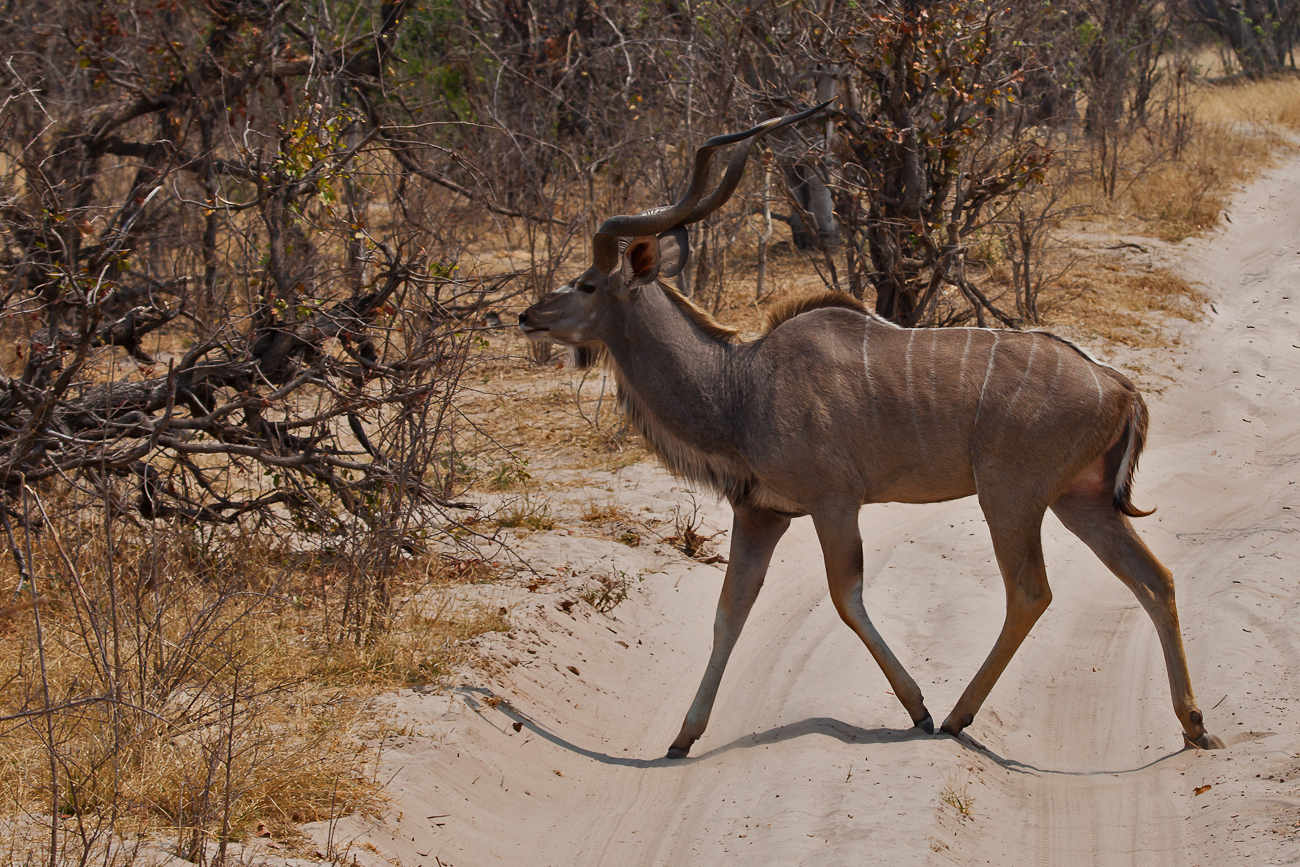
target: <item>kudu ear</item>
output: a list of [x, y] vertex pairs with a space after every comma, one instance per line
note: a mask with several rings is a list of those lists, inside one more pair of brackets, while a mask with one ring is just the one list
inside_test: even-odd
[[667, 279], [677, 276], [683, 269], [687, 263], [689, 256], [689, 245], [687, 228], [683, 226], [677, 226], [658, 235], [660, 263], [658, 278]]
[[652, 283], [659, 277], [661, 264], [659, 239], [653, 236], [645, 236], [632, 239], [625, 250], [622, 265], [623, 274], [627, 281], [627, 287], [632, 288]]

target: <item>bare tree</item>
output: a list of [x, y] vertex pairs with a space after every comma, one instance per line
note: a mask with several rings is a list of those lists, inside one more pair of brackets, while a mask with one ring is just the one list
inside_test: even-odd
[[839, 41], [835, 58], [847, 72], [838, 125], [839, 168], [824, 169], [846, 237], [847, 289], [861, 298], [868, 283], [875, 289], [877, 313], [908, 326], [962, 321], [972, 316], [982, 325], [988, 316], [1009, 325], [1014, 320], [968, 278], [965, 261], [968, 239], [1027, 187], [1041, 181], [1053, 152], [1046, 139], [1001, 108], [1014, 100], [1016, 86], [1037, 63], [1023, 48], [1034, 21], [1017, 7], [953, 1], [925, 5], [888, 3]]
[[[113, 520], [229, 525], [239, 521], [281, 522], [324, 535], [364, 527], [391, 548], [406, 545], [416, 527], [394, 516], [424, 507], [428, 521], [454, 508], [464, 480], [437, 453], [454, 444], [458, 422], [450, 411], [485, 297], [500, 301], [528, 288], [511, 273], [467, 281], [453, 270], [464, 248], [455, 208], [550, 228], [559, 220], [527, 215], [417, 125], [402, 122], [401, 83], [386, 72], [408, 4], [385, 4], [351, 19], [330, 6], [191, 3], [101, 5], [70, 1], [24, 12], [6, 27], [13, 55], [4, 69], [0, 180], [0, 279], [11, 374], [0, 380], [0, 482], [8, 503], [29, 485], [63, 485], [114, 505]], [[358, 637], [381, 622], [385, 603], [381, 597], [344, 611]]]

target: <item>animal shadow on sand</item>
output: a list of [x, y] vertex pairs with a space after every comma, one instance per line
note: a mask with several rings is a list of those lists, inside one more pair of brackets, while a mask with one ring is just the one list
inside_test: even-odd
[[696, 756], [674, 759], [663, 757], [648, 759], [615, 756], [575, 744], [503, 701], [495, 709], [511, 720], [512, 727], [516, 726], [565, 750], [607, 765], [643, 768], [682, 767], [709, 760], [735, 750], [763, 747], [808, 736], [828, 736], [847, 744], [887, 744], [934, 737], [914, 728], [900, 729], [885, 728], [867, 729], [827, 717], [810, 718], [797, 722], [775, 727], [760, 733], [748, 734]]
[[[495, 705], [495, 709], [506, 717], [510, 723], [567, 751], [607, 765], [641, 768], [682, 767], [710, 760], [733, 751], [763, 747], [812, 736], [831, 737], [847, 745], [884, 745], [918, 740], [953, 741], [968, 751], [982, 755], [1005, 769], [1019, 774], [1072, 776], [1115, 775], [1140, 772], [1172, 759], [1184, 750], [1174, 749], [1155, 756], [1151, 761], [1131, 767], [1082, 770], [1055, 769], [1000, 755], [965, 732], [955, 737], [947, 734], [929, 735], [915, 728], [898, 729], [884, 727], [869, 729], [828, 717], [813, 717], [742, 736], [698, 755], [679, 759], [661, 757], [647, 759], [617, 756], [578, 745], [558, 734], [503, 700]], [[459, 690], [470, 707], [481, 712], [482, 705], [467, 693], [476, 692], [491, 695], [486, 690]]]

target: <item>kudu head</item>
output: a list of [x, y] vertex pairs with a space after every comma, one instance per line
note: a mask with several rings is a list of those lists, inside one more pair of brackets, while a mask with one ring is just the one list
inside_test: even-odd
[[[529, 339], [581, 348], [594, 346], [623, 309], [635, 301], [641, 286], [676, 276], [688, 262], [689, 250], [686, 226], [705, 219], [728, 200], [738, 187], [752, 144], [770, 132], [816, 115], [830, 103], [823, 103], [801, 112], [768, 120], [746, 131], [710, 138], [696, 152], [693, 171], [687, 191], [678, 203], [636, 214], [611, 217], [602, 224], [592, 240], [593, 263], [580, 277], [552, 292], [520, 314], [519, 325]], [[720, 184], [711, 194], [705, 194], [713, 154], [720, 148], [737, 144]]]

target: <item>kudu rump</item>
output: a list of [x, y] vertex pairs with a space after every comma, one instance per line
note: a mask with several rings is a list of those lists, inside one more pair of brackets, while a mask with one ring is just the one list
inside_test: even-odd
[[[725, 665], [761, 587], [774, 548], [794, 516], [812, 516], [824, 556], [831, 597], [839, 615], [866, 645], [918, 728], [934, 731], [921, 691], [873, 627], [862, 602], [863, 556], [857, 516], [863, 503], [926, 503], [976, 495], [990, 531], [1007, 598], [1005, 622], [989, 655], [941, 727], [954, 736], [968, 725], [1051, 598], [1041, 546], [1041, 522], [1048, 507], [1132, 590], [1153, 621], [1164, 652], [1175, 712], [1188, 742], [1206, 749], [1223, 745], [1207, 731], [1193, 694], [1176, 612], [1172, 577], [1137, 536], [1127, 518], [1143, 515], [1130, 502], [1130, 485], [1147, 429], [1146, 404], [1129, 380], [1062, 340], [1043, 333], [976, 329], [902, 329], [872, 314], [850, 297], [832, 293], [788, 305], [760, 339], [746, 343], [658, 280], [676, 276], [687, 260], [686, 226], [707, 217], [735, 192], [752, 143], [767, 133], [815, 114], [822, 106], [709, 140], [698, 150], [688, 191], [675, 206], [607, 219], [593, 238], [593, 266], [519, 315], [526, 336], [575, 348], [581, 364], [602, 355], [616, 376], [622, 408], [648, 444], [674, 474], [724, 495], [734, 508], [731, 554], [715, 619], [713, 649], [701, 684], [668, 757], [684, 757], [706, 728]], [[737, 146], [718, 190], [704, 195], [712, 154], [728, 144]]]

